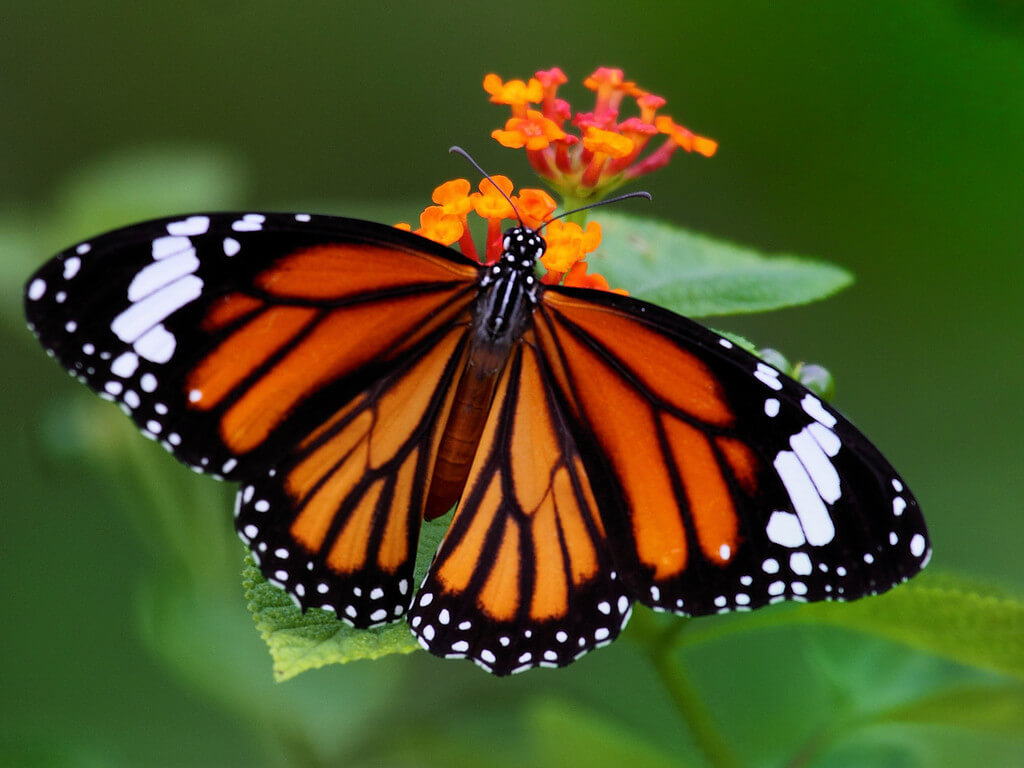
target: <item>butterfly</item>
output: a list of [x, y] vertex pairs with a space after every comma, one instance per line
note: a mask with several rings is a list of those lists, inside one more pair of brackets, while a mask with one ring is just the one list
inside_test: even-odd
[[[26, 284], [25, 307], [29, 325], [49, 354], [103, 398], [117, 402], [143, 432], [193, 469], [239, 483], [234, 524], [267, 579], [287, 591], [302, 609], [324, 608], [358, 629], [406, 619], [419, 642], [434, 655], [469, 659], [498, 676], [538, 666], [563, 666], [618, 637], [635, 604], [688, 616], [752, 609], [783, 600], [848, 600], [888, 590], [924, 568], [932, 552], [918, 502], [884, 457], [854, 426], [812, 392], [727, 339], [664, 308], [616, 293], [541, 284], [534, 268], [546, 245], [540, 233], [521, 225], [504, 231], [500, 261], [486, 266], [418, 235], [366, 221], [309, 214], [217, 213], [159, 219], [120, 229], [73, 246], [44, 265]], [[412, 582], [420, 524], [454, 508], [454, 515], [422, 584]]]

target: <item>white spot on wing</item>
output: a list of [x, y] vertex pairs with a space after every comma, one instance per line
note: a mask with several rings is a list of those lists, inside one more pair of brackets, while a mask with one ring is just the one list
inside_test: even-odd
[[65, 279], [71, 279], [79, 272], [81, 265], [81, 259], [76, 256], [65, 259], [63, 266], [63, 275]]
[[812, 564], [810, 558], [806, 552], [795, 552], [790, 557], [790, 568], [795, 574], [802, 575], [809, 575], [812, 571]]
[[841, 494], [839, 476], [835, 468], [822, 448], [806, 428], [790, 438], [790, 444], [805, 469], [810, 476], [818, 493], [824, 501], [831, 504], [838, 500]]
[[772, 463], [786, 489], [808, 542], [817, 547], [826, 544], [834, 538], [835, 529], [826, 507], [816, 488], [814, 483], [795, 453], [788, 451], [781, 451]]
[[232, 229], [239, 232], [252, 231], [260, 231], [266, 218], [261, 214], [245, 214], [241, 219], [232, 223]]
[[780, 401], [775, 398], [769, 398], [765, 400], [764, 409], [766, 415], [773, 418], [779, 413], [780, 407]]
[[[782, 511], [774, 511], [771, 516], [767, 525], [766, 530], [769, 539], [773, 542], [782, 546], [794, 548], [803, 545], [805, 541], [805, 536], [797, 516], [791, 513]], [[776, 572], [767, 570], [768, 564], [767, 559], [763, 565], [767, 572]], [[773, 560], [776, 570], [779, 565]]]
[[138, 356], [132, 352], [125, 352], [118, 356], [111, 364], [111, 372], [122, 378], [126, 378], [133, 375], [138, 367], [139, 361]]
[[152, 255], [155, 260], [159, 260], [170, 257], [189, 250], [193, 250], [191, 242], [188, 237], [176, 236], [164, 236], [153, 240], [152, 245]]
[[918, 533], [913, 536], [910, 542], [910, 552], [916, 557], [920, 557], [924, 552], [926, 543], [922, 534]]
[[159, 363], [166, 363], [171, 359], [176, 347], [176, 338], [161, 325], [157, 325], [149, 330], [134, 343], [134, 348], [139, 355], [152, 362]]
[[161, 288], [181, 278], [194, 272], [199, 266], [199, 261], [193, 248], [163, 259], [155, 261], [138, 272], [130, 283], [128, 290], [128, 297], [131, 302], [135, 303]]
[[817, 422], [808, 425], [807, 430], [828, 456], [832, 457], [837, 454], [841, 446], [841, 442], [839, 438], [832, 430]]
[[46, 285], [45, 281], [39, 278], [33, 280], [29, 286], [27, 294], [29, 299], [35, 301], [42, 297], [46, 290]]
[[758, 362], [754, 376], [773, 390], [778, 391], [782, 389], [782, 385], [778, 378], [779, 372], [773, 368], [764, 363]]
[[126, 343], [132, 343], [171, 314], [200, 296], [202, 291], [203, 281], [194, 275], [189, 275], [154, 292], [116, 316], [111, 324], [111, 331]]
[[223, 250], [226, 256], [230, 257], [235, 255], [240, 251], [241, 245], [235, 238], [228, 237], [223, 240]]
[[806, 413], [823, 425], [830, 428], [834, 427], [836, 423], [836, 418], [827, 412], [820, 401], [808, 392], [801, 401], [801, 405]]
[[181, 221], [172, 222], [167, 225], [167, 230], [170, 235], [184, 236], [205, 234], [209, 228], [210, 220], [208, 216], [196, 215], [198, 216], [191, 216]]
[[76, 247], [76, 254], [83, 255], [87, 253], [91, 250], [91, 245], [88, 243], [82, 243]]

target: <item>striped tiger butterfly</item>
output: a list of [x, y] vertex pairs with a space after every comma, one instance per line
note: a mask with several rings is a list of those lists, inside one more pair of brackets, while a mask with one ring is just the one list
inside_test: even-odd
[[[358, 629], [406, 619], [422, 646], [437, 656], [467, 658], [498, 676], [538, 666], [562, 666], [617, 638], [636, 603], [687, 616], [751, 609], [779, 601], [849, 600], [887, 590], [918, 572], [931, 556], [926, 527], [914, 496], [879, 451], [849, 422], [802, 385], [710, 330], [658, 306], [610, 292], [541, 284], [534, 269], [546, 246], [540, 233], [522, 225], [504, 231], [502, 259], [488, 266], [415, 234], [367, 221], [309, 214], [219, 213], [162, 218], [113, 231], [72, 247], [45, 264], [26, 284], [25, 305], [29, 325], [50, 354], [101, 397], [118, 402], [142, 431], [192, 468], [239, 483], [234, 525], [267, 579], [287, 591], [302, 609], [324, 608]], [[422, 584], [412, 583], [421, 520], [438, 517], [455, 506], [454, 516]]]

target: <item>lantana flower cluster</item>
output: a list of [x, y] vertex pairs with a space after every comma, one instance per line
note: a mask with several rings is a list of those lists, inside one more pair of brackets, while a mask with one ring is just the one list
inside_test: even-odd
[[[505, 147], [525, 149], [531, 166], [562, 198], [562, 204], [570, 210], [598, 201], [620, 185], [666, 165], [678, 149], [710, 157], [718, 150], [716, 141], [688, 130], [662, 111], [667, 101], [627, 80], [620, 69], [600, 67], [583, 82], [596, 96], [592, 111], [575, 113], [567, 101], [558, 97], [558, 88], [569, 80], [558, 67], [537, 72], [528, 80], [502, 80], [497, 74], [488, 74], [482, 83], [492, 102], [510, 106], [512, 115], [503, 127], [490, 135]], [[464, 254], [489, 265], [500, 259], [502, 234], [507, 222], [518, 221], [533, 229], [543, 228], [547, 249], [541, 261], [546, 272], [541, 279], [544, 283], [609, 290], [607, 280], [599, 274], [588, 274], [585, 259], [601, 243], [601, 228], [596, 222], [576, 223], [587, 219], [577, 213], [569, 220], [549, 220], [558, 204], [541, 189], [524, 189], [514, 196], [512, 181], [500, 174], [480, 182], [475, 193], [465, 178], [447, 182], [434, 189], [433, 204], [422, 212], [416, 233], [448, 246], [457, 243]], [[472, 211], [487, 221], [487, 242], [481, 254], [471, 236], [468, 215]], [[621, 113], [628, 97], [635, 105], [637, 114], [625, 118]], [[396, 226], [411, 231], [407, 223]]]
[[[516, 80], [503, 81], [497, 74], [488, 74], [482, 83], [493, 103], [509, 105], [512, 114], [502, 129], [493, 130], [492, 137], [507, 148], [525, 148], [529, 161], [536, 172], [567, 199], [580, 200], [602, 197], [622, 184], [664, 166], [679, 149], [709, 157], [717, 151], [717, 141], [690, 131], [662, 112], [667, 100], [628, 81], [620, 69], [601, 67], [584, 80], [584, 85], [597, 94], [592, 111], [574, 112], [569, 103], [558, 97], [558, 88], [569, 80], [560, 68], [537, 71], [528, 81]], [[622, 114], [627, 98], [635, 103], [637, 114], [624, 118]]]
[[[547, 248], [541, 260], [546, 272], [541, 278], [543, 283], [609, 290], [608, 280], [598, 274], [587, 274], [586, 256], [600, 246], [601, 228], [597, 222], [589, 222], [585, 229], [577, 223], [561, 220], [546, 222], [558, 205], [544, 189], [523, 189], [515, 196], [512, 180], [502, 174], [480, 181], [478, 191], [472, 192], [470, 182], [462, 177], [446, 182], [435, 188], [432, 195], [433, 205], [426, 207], [420, 215], [420, 227], [414, 230], [408, 223], [396, 224], [397, 228], [410, 231], [445, 245], [457, 244], [464, 254], [485, 264], [494, 264], [502, 255], [502, 232], [509, 225], [520, 220], [528, 227], [537, 229], [543, 226]], [[471, 211], [487, 221], [486, 243], [482, 253], [477, 248], [470, 231], [469, 216]], [[619, 288], [616, 293], [627, 293]]]

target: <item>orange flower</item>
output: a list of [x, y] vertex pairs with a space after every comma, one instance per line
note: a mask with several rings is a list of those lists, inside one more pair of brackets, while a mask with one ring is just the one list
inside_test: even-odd
[[560, 68], [556, 67], [549, 70], [542, 70], [535, 73], [537, 80], [541, 83], [543, 94], [543, 100], [554, 99], [558, 86], [567, 82], [568, 78]]
[[658, 96], [654, 94], [647, 93], [637, 99], [637, 104], [641, 111], [640, 118], [644, 123], [650, 123], [654, 120], [655, 113], [658, 109], [665, 105], [666, 101], [663, 97]]
[[501, 175], [492, 175], [493, 183], [486, 179], [482, 180], [478, 186], [480, 191], [470, 195], [473, 207], [477, 214], [488, 219], [498, 219], [515, 218], [515, 213], [506, 196], [511, 196], [513, 185], [508, 177]]
[[490, 135], [507, 148], [521, 148], [525, 146], [528, 150], [535, 151], [547, 148], [552, 141], [564, 139], [566, 134], [554, 121], [544, 117], [541, 112], [534, 110], [527, 110], [526, 118], [510, 118], [506, 123], [504, 130], [496, 129]]
[[[483, 83], [493, 102], [511, 105], [513, 115], [504, 128], [493, 131], [491, 136], [505, 147], [525, 149], [529, 161], [536, 172], [563, 195], [577, 201], [593, 197], [600, 198], [622, 183], [664, 166], [678, 147], [709, 157], [717, 151], [717, 142], [689, 131], [657, 113], [667, 103], [663, 97], [646, 91], [627, 79], [621, 69], [600, 67], [584, 80], [585, 86], [596, 93], [592, 111], [574, 112], [569, 104], [557, 96], [558, 88], [568, 80], [562, 69], [539, 70], [527, 83], [522, 80], [502, 81], [496, 74], [489, 74]], [[669, 136], [665, 143], [647, 153], [651, 137], [660, 130]], [[621, 116], [627, 96], [635, 101], [637, 115]], [[539, 111], [526, 105], [537, 103], [541, 105]], [[569, 133], [569, 126], [575, 126], [579, 134]]]
[[593, 127], [588, 127], [583, 138], [583, 146], [590, 151], [617, 158], [629, 155], [633, 148], [633, 141], [627, 137], [623, 136], [616, 132]]
[[536, 230], [551, 215], [557, 206], [556, 201], [545, 191], [537, 189], [523, 189], [513, 201], [525, 225]]
[[[415, 233], [445, 245], [451, 245], [457, 241], [460, 249], [468, 257], [489, 264], [497, 263], [502, 251], [503, 223], [507, 220], [520, 220], [526, 226], [537, 230], [544, 225], [557, 207], [556, 201], [545, 191], [538, 189], [524, 189], [512, 197], [514, 186], [508, 177], [495, 175], [492, 181], [485, 179], [480, 182], [478, 192], [469, 193], [470, 183], [464, 179], [457, 179], [443, 183], [434, 189], [432, 199], [435, 204], [425, 208], [420, 216], [420, 226]], [[565, 277], [566, 285], [608, 290], [607, 282], [601, 275], [587, 275], [583, 259], [598, 247], [601, 241], [601, 227], [592, 221], [584, 229], [579, 224], [559, 219], [547, 224], [544, 234], [548, 248], [541, 260], [547, 272], [539, 279], [546, 284], [559, 284]], [[470, 230], [468, 214], [471, 210], [487, 220], [487, 242], [481, 259]], [[394, 227], [406, 231], [412, 230], [408, 223], [399, 223]]]
[[544, 235], [547, 243], [547, 249], [541, 261], [550, 272], [563, 273], [569, 271], [572, 266], [598, 247], [601, 240], [601, 226], [593, 221], [589, 222], [585, 231], [579, 224], [558, 220], [549, 224]]
[[441, 206], [429, 206], [422, 213], [420, 217], [420, 228], [415, 233], [445, 245], [450, 245], [457, 241], [462, 236], [464, 229], [459, 217], [446, 214]]
[[588, 264], [583, 261], [578, 261], [569, 270], [565, 277], [563, 284], [568, 287], [586, 288], [613, 292], [622, 295], [629, 295], [625, 289], [610, 289], [607, 279], [599, 273], [587, 274]]
[[473, 207], [469, 192], [470, 184], [468, 180], [460, 178], [446, 182], [434, 189], [432, 196], [432, 201], [441, 206], [447, 215], [465, 216]]
[[693, 141], [693, 145], [694, 151], [706, 157], [710, 157], [714, 155], [718, 147], [718, 142], [713, 139], [695, 134]]
[[595, 112], [602, 112], [608, 110], [617, 112], [622, 99], [627, 94], [636, 96], [642, 94], [633, 82], [625, 81], [622, 69], [600, 67], [589, 77], [584, 82], [584, 86], [597, 92], [597, 103], [595, 107]]
[[484, 90], [491, 95], [490, 101], [494, 103], [511, 105], [514, 117], [525, 117], [526, 104], [540, 102], [543, 96], [543, 90], [539, 80], [533, 78], [527, 83], [522, 80], [511, 80], [504, 83], [498, 75], [492, 73], [485, 76], [483, 83]]
[[718, 144], [715, 140], [695, 134], [683, 126], [676, 124], [669, 116], [660, 116], [654, 121], [659, 132], [668, 134], [673, 142], [687, 151], [695, 151], [707, 157], [712, 156], [717, 149]]

